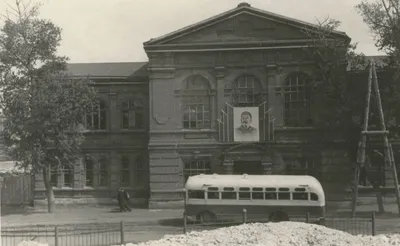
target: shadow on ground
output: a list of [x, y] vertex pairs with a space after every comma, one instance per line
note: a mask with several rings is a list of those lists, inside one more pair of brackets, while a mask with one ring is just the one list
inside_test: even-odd
[[32, 207], [28, 206], [6, 206], [2, 205], [1, 208], [1, 215], [2, 217], [10, 215], [25, 215], [38, 214], [45, 213], [42, 211], [34, 211], [36, 210]]
[[158, 220], [158, 224], [162, 226], [180, 227], [183, 227], [184, 223], [183, 222], [183, 218], [173, 218], [169, 219], [164, 219]]

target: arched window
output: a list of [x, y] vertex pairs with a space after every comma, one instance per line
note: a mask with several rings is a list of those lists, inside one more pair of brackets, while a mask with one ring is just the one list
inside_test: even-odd
[[99, 100], [96, 104], [96, 106], [92, 114], [87, 114], [86, 117], [86, 128], [92, 130], [106, 130], [106, 117], [107, 107], [105, 101], [101, 100]]
[[284, 90], [284, 116], [285, 126], [290, 126], [294, 127], [312, 125], [312, 120], [310, 110], [310, 102], [309, 87], [310, 77], [303, 73], [298, 72], [290, 74], [286, 79]]
[[233, 82], [232, 87], [232, 93], [233, 105], [237, 107], [253, 107], [258, 106], [263, 102], [262, 94], [263, 96], [262, 89], [260, 83], [254, 76], [248, 75], [244, 75], [239, 77]]
[[85, 186], [90, 187], [94, 187], [94, 163], [92, 159], [90, 157], [86, 156], [84, 161], [84, 165], [85, 181]]
[[210, 85], [208, 81], [204, 77], [200, 76], [192, 76], [184, 81], [182, 92], [182, 99], [181, 104], [183, 112], [183, 128], [188, 129], [209, 129], [211, 126], [211, 106]]

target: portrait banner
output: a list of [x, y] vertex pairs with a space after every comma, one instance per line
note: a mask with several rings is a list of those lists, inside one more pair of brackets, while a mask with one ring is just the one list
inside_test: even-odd
[[233, 110], [233, 116], [234, 138], [234, 142], [259, 142], [259, 107], [235, 107]]

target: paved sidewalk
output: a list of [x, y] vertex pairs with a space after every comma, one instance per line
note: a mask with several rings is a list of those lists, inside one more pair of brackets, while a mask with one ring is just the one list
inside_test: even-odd
[[138, 209], [134, 209], [130, 212], [121, 213], [114, 207], [59, 207], [52, 215], [45, 210], [39, 211], [31, 209], [18, 208], [2, 208], [1, 222], [1, 226], [17, 226], [41, 224], [64, 224], [85, 223], [108, 222], [118, 222], [122, 221], [131, 222], [136, 222], [140, 225], [147, 225], [156, 224], [160, 220], [166, 219], [181, 218], [183, 211], [181, 210], [158, 210]]

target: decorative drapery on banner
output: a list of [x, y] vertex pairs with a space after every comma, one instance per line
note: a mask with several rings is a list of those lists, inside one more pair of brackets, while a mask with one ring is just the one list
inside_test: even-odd
[[267, 102], [265, 102], [256, 107], [234, 107], [226, 102], [226, 109], [221, 110], [220, 118], [218, 119], [219, 141], [224, 142], [270, 142], [274, 141], [274, 127], [275, 119], [272, 114], [272, 109], [267, 107]]

